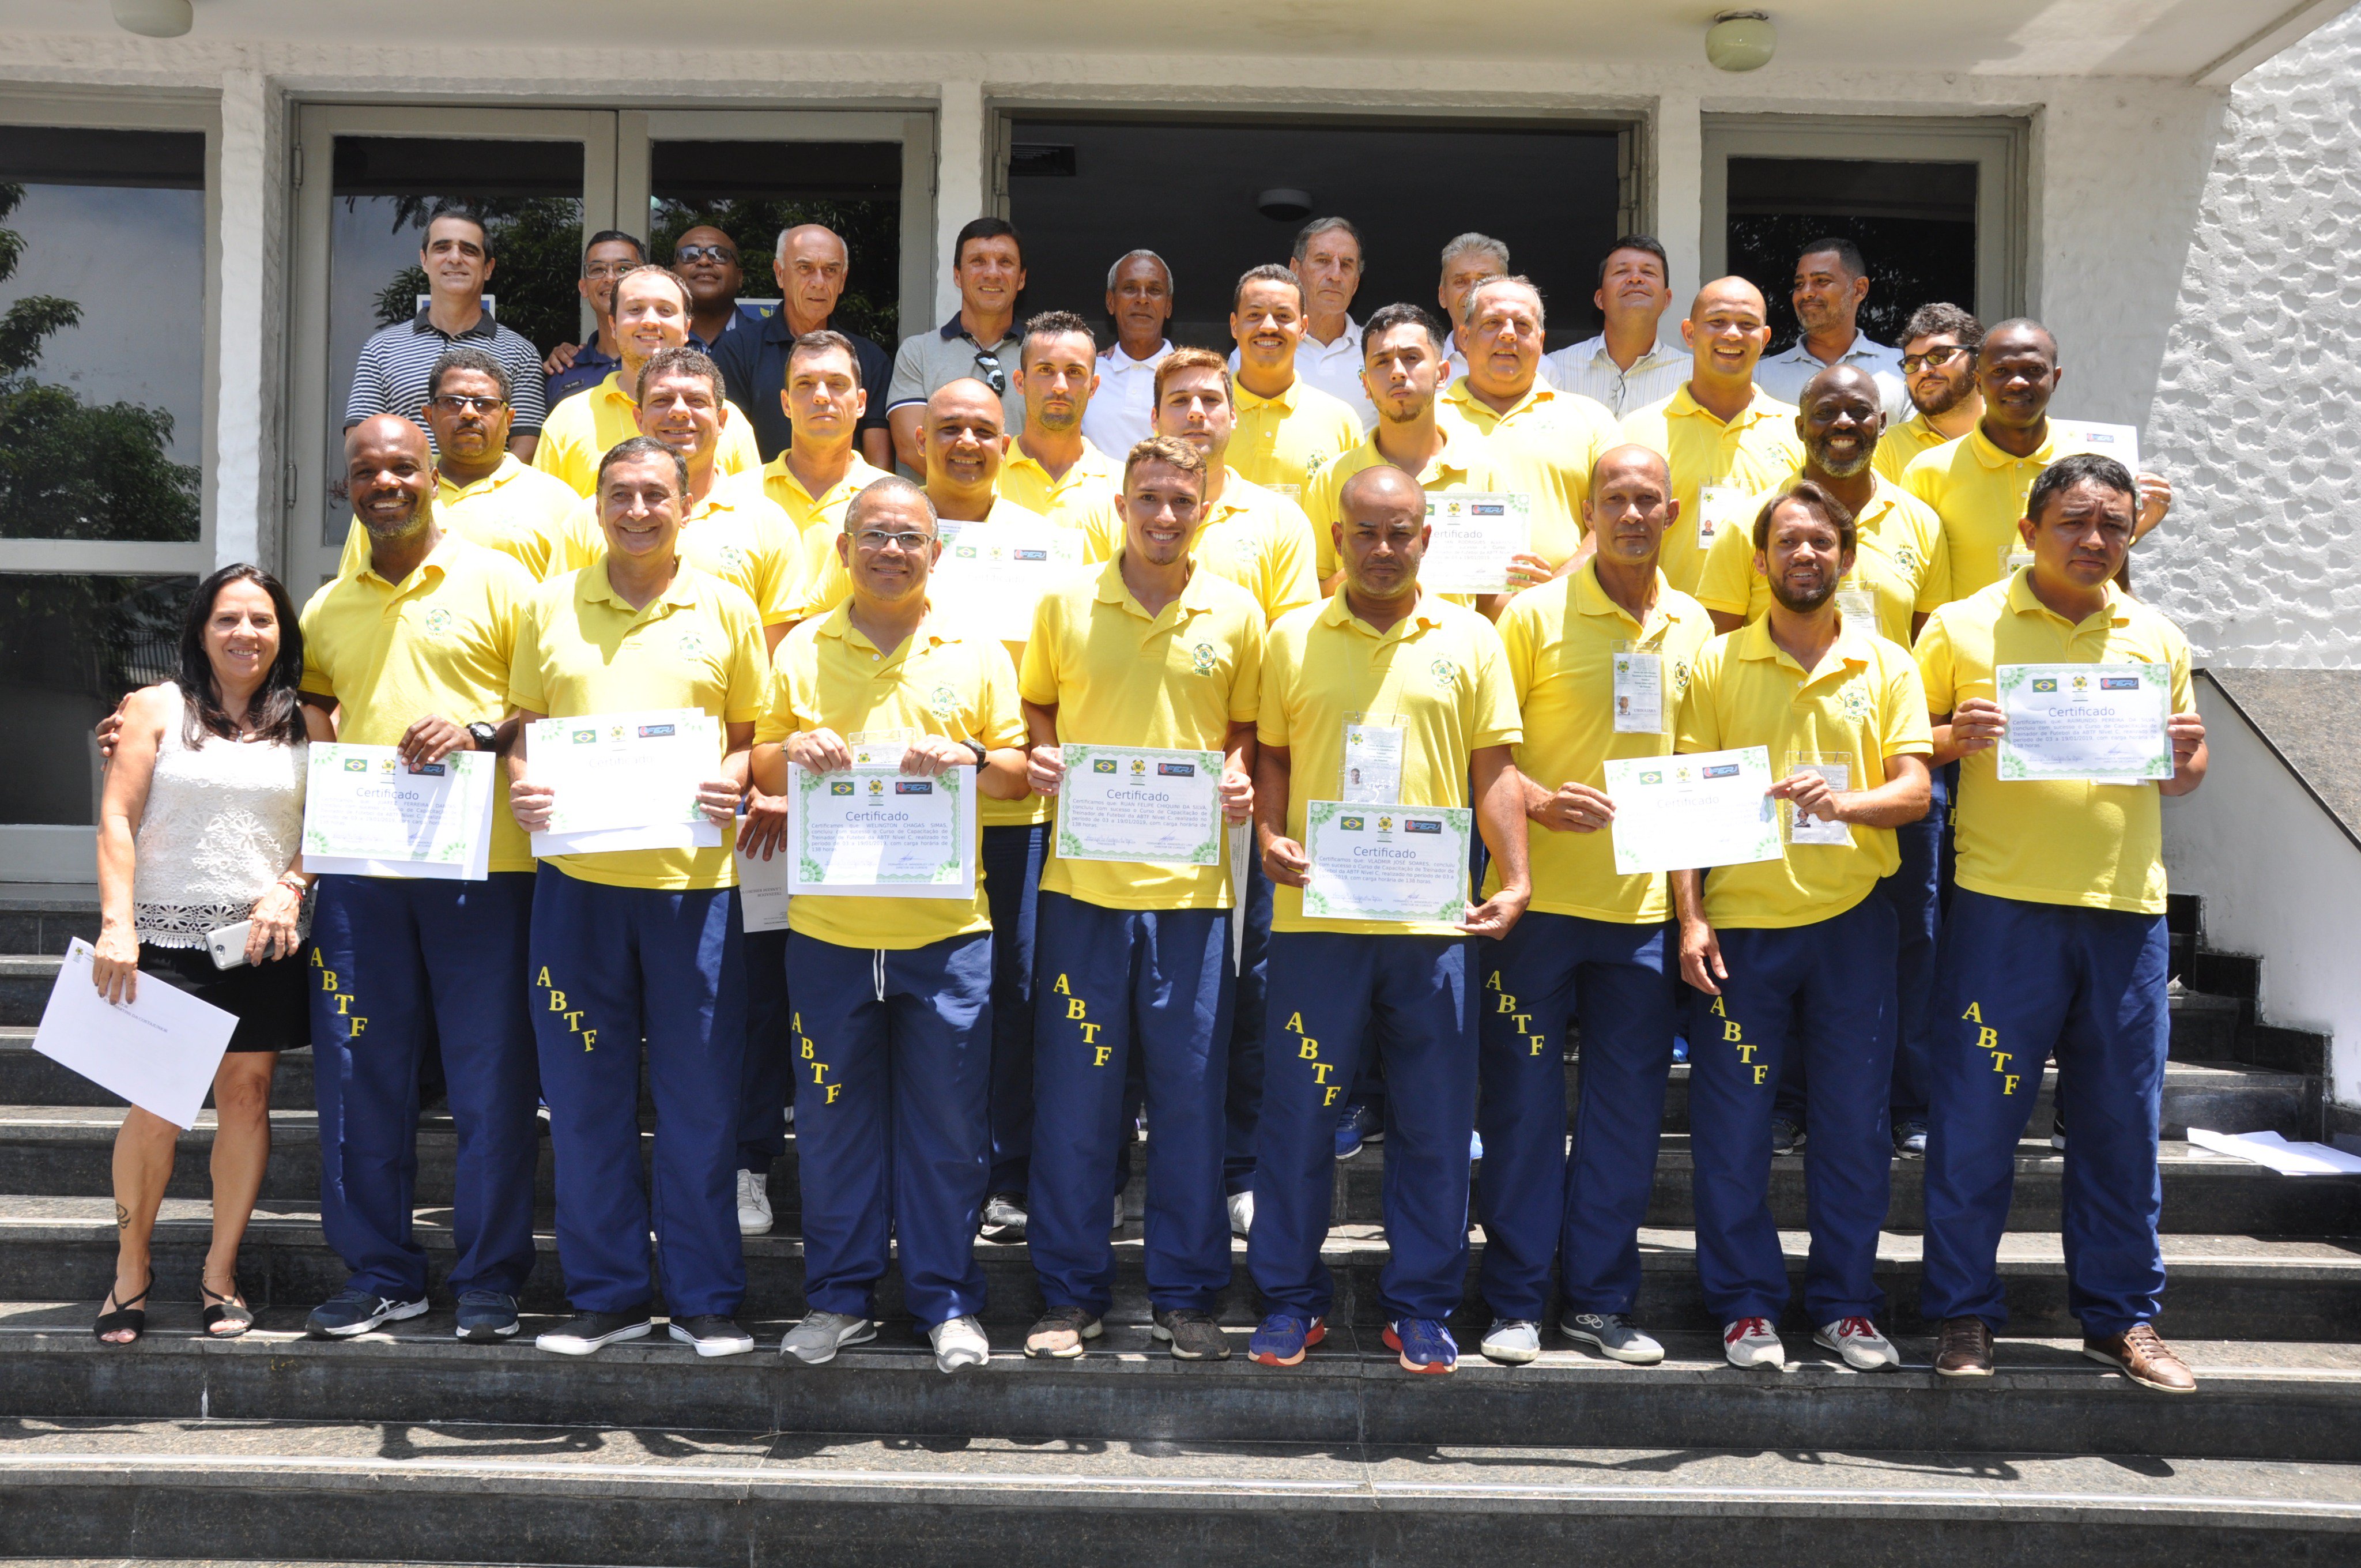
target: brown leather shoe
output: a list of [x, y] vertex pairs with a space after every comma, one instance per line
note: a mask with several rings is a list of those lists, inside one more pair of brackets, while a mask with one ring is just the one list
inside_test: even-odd
[[1993, 1372], [1993, 1343], [1990, 1329], [1980, 1318], [1961, 1317], [1943, 1321], [1939, 1325], [1934, 1368], [1938, 1376], [1949, 1378], [1989, 1377]]
[[2132, 1381], [2163, 1393], [2186, 1393], [2194, 1391], [2197, 1382], [2190, 1367], [2169, 1349], [2149, 1323], [2138, 1323], [2121, 1334], [2086, 1339], [2082, 1353], [2089, 1358], [2119, 1368]]

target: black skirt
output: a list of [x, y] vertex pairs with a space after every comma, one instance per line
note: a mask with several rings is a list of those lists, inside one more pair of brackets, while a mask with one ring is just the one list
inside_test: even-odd
[[280, 1051], [307, 1047], [311, 1041], [309, 998], [305, 986], [308, 943], [286, 958], [224, 970], [216, 968], [204, 948], [160, 948], [142, 943], [137, 959], [142, 975], [152, 975], [236, 1016], [238, 1023], [226, 1048], [230, 1052]]

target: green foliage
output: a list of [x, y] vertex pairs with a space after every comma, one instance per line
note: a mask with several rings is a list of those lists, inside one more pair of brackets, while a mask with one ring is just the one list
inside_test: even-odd
[[[498, 323], [522, 334], [544, 354], [558, 343], [576, 341], [580, 334], [580, 301], [577, 291], [582, 239], [579, 200], [561, 197], [528, 197], [468, 203], [486, 218], [496, 262], [489, 291], [495, 296]], [[377, 323], [387, 326], [414, 317], [417, 297], [428, 292], [424, 270], [413, 264], [396, 274], [379, 293], [375, 305]], [[405, 196], [395, 204], [393, 227], [416, 229], [423, 240], [427, 218], [439, 198]]]
[[730, 199], [698, 205], [668, 200], [654, 203], [649, 238], [654, 258], [668, 260], [678, 235], [699, 225], [718, 227], [730, 236], [741, 254], [744, 295], [758, 298], [775, 297], [779, 291], [770, 266], [780, 231], [807, 222], [826, 225], [844, 239], [850, 258], [849, 281], [830, 324], [868, 337], [891, 354], [898, 342], [900, 212], [897, 201], [887, 199]]

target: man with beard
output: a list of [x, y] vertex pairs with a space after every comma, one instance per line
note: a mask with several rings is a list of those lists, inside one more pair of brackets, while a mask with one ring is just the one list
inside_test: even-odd
[[1124, 256], [1110, 269], [1104, 302], [1118, 338], [1098, 356], [1098, 387], [1083, 414], [1082, 434], [1100, 451], [1110, 455], [1127, 454], [1135, 444], [1155, 433], [1155, 374], [1173, 347], [1163, 333], [1172, 310], [1173, 284], [1168, 265], [1152, 250], [1136, 249]]
[[[427, 1310], [427, 1255], [412, 1236], [420, 1063], [438, 1041], [460, 1152], [454, 1180], [452, 1288], [460, 1340], [496, 1343], [518, 1332], [517, 1297], [534, 1263], [535, 1046], [524, 981], [536, 862], [502, 788], [494, 814], [488, 874], [482, 882], [328, 873], [318, 878], [313, 1006], [324, 1238], [350, 1270], [346, 1287], [313, 1311], [305, 1327], [313, 1336], [347, 1338]], [[368, 540], [368, 556], [314, 594], [302, 613], [304, 700], [338, 711], [341, 741], [395, 748], [412, 768], [432, 767], [456, 751], [506, 752], [519, 731], [510, 696], [512, 656], [535, 585], [517, 561], [437, 525], [435, 469], [423, 433], [408, 420], [383, 414], [358, 422], [346, 437], [351, 497]]]
[[1858, 329], [1858, 312], [1869, 294], [1872, 281], [1859, 248], [1849, 239], [1831, 237], [1808, 243], [1796, 265], [1791, 299], [1802, 335], [1784, 353], [1765, 356], [1756, 373], [1756, 381], [1773, 396], [1791, 402], [1798, 400], [1805, 383], [1824, 367], [1850, 364], [1874, 375], [1888, 420], [1898, 422], [1908, 406], [1896, 349], [1871, 341]]
[[1088, 323], [1072, 313], [1049, 311], [1028, 319], [1019, 345], [1016, 387], [1023, 399], [1023, 425], [1003, 456], [996, 483], [1000, 495], [1065, 527], [1084, 528], [1111, 517], [1122, 473], [1121, 462], [1098, 449], [1082, 434], [1085, 419], [1098, 385], [1096, 343]]
[[1707, 1304], [1723, 1324], [1725, 1355], [1735, 1366], [1780, 1366], [1785, 1358], [1774, 1324], [1791, 1297], [1785, 1257], [1768, 1202], [1772, 1117], [1783, 1065], [1791, 1052], [1806, 1055], [1812, 1124], [1805, 1300], [1818, 1343], [1861, 1371], [1892, 1367], [1899, 1358], [1872, 1321], [1883, 1303], [1874, 1279], [1879, 1233], [1888, 1209], [1891, 1161], [1885, 1120], [1894, 1055], [1895, 919], [1877, 883], [1900, 867], [1894, 828], [1925, 815], [1931, 745], [1923, 692], [1907, 652], [1839, 619], [1835, 587], [1854, 565], [1857, 540], [1850, 513], [1817, 483], [1801, 479], [1761, 510], [1752, 531], [1773, 600], [1765, 618], [1716, 640], [1697, 657], [1678, 728], [1678, 753], [1765, 747], [1775, 782], [1766, 793], [1789, 816], [1788, 845], [1776, 860], [1670, 872], [1689, 1000], [1690, 1101], [1698, 1270]]
[[1908, 463], [1925, 452], [1967, 434], [1984, 411], [1976, 378], [1977, 356], [1984, 334], [1981, 322], [1957, 305], [1939, 302], [1920, 306], [1905, 323], [1901, 338], [1902, 356], [1899, 365], [1915, 410], [1908, 418], [1891, 424], [1879, 444], [1874, 463], [1880, 475], [1898, 484]]

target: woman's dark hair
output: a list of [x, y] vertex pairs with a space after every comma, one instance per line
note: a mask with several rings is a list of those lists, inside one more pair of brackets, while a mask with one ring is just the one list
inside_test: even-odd
[[291, 745], [303, 741], [307, 735], [298, 691], [303, 665], [302, 641], [296, 610], [285, 587], [272, 576], [251, 565], [236, 564], [217, 570], [200, 584], [190, 598], [180, 637], [180, 686], [185, 700], [183, 743], [195, 750], [208, 733], [235, 740], [240, 731], [226, 714], [204, 643], [204, 631], [222, 589], [232, 582], [249, 582], [261, 588], [271, 599], [280, 635], [277, 656], [249, 703], [250, 728], [259, 736]]

